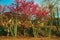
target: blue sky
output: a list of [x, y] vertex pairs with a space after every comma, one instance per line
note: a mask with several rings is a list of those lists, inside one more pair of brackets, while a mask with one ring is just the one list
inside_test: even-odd
[[[4, 6], [5, 5], [11, 5], [11, 3], [15, 0], [0, 0], [0, 5]], [[39, 4], [40, 2], [41, 4], [41, 0], [34, 0], [34, 2]]]
[[14, 1], [10, 0], [0, 0], [0, 5], [4, 6], [5, 5], [12, 5], [10, 4]]

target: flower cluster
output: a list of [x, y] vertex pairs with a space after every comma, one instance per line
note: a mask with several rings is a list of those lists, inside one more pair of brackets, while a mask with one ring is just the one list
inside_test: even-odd
[[0, 4], [0, 13], [6, 11], [6, 4], [3, 8]]

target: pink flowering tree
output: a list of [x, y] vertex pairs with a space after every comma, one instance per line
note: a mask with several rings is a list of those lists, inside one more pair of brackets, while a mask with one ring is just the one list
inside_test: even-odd
[[1, 20], [0, 24], [4, 23], [3, 22], [3, 15], [2, 15], [6, 10], [6, 4], [3, 8], [0, 4], [0, 22]]
[[5, 12], [6, 10], [6, 4], [3, 8], [0, 4], [0, 12], [1, 14]]
[[[47, 9], [42, 8], [35, 4], [34, 5], [34, 0], [32, 0], [28, 2], [25, 0], [15, 0], [15, 4], [14, 2], [12, 6], [8, 6], [9, 10], [11, 13], [15, 13], [21, 15], [26, 15], [24, 16], [29, 15], [27, 16], [31, 18], [31, 16], [35, 15], [35, 16], [37, 20], [36, 21], [40, 20], [41, 21], [45, 22], [49, 21], [45, 19], [50, 16], [48, 16], [49, 12], [50, 11], [45, 10]], [[15, 23], [14, 30], [15, 36], [17, 36], [17, 23], [18, 21], [16, 15], [14, 19], [14, 20], [16, 24]], [[34, 26], [33, 29], [34, 31]], [[24, 19], [24, 18], [23, 17], [23, 19]], [[34, 22], [33, 23], [34, 25]], [[35, 33], [34, 32], [34, 34], [35, 34]]]
[[[37, 32], [35, 32], [35, 26], [34, 26], [35, 22], [40, 21], [40, 22], [48, 22], [49, 20], [46, 19], [50, 19], [50, 16], [49, 16], [49, 11], [46, 10], [45, 8], [43, 8], [36, 4], [34, 4], [34, 0], [32, 0], [28, 2], [26, 0], [15, 0], [15, 3], [12, 4], [12, 6], [7, 6], [7, 8], [9, 8], [10, 15], [9, 13], [7, 15], [9, 14], [10, 16], [13, 16], [11, 18], [8, 17], [9, 20], [8, 20], [8, 23], [10, 25], [10, 28], [8, 28], [9, 30], [8, 31], [10, 31], [12, 36], [17, 36], [18, 16], [19, 15], [19, 17], [21, 16], [21, 18], [19, 18], [19, 19], [22, 19], [23, 20], [23, 24], [25, 20], [29, 18], [32, 18], [32, 17], [34, 15], [36, 19], [35, 20], [33, 20], [34, 22], [32, 22], [32, 20], [30, 19], [31, 22], [33, 25], [32, 28], [33, 28], [33, 34], [34, 34], [34, 36], [36, 36], [36, 34], [35, 33], [37, 33]], [[2, 6], [0, 5], [0, 13], [2, 14], [3, 13], [5, 12], [6, 9], [6, 6], [4, 6], [3, 9]], [[12, 29], [12, 28], [14, 28]], [[36, 20], [36, 21], [35, 21]]]

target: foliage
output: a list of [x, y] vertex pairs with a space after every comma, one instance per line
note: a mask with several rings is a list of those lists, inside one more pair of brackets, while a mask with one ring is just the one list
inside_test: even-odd
[[[4, 29], [3, 30], [6, 31], [8, 36], [11, 35], [11, 36], [15, 36], [16, 38], [17, 34], [20, 34], [21, 33], [21, 35], [26, 36], [28, 34], [28, 35], [33, 35], [35, 37], [38, 36], [38, 35], [47, 36], [47, 33], [49, 35], [49, 34], [51, 35], [50, 33], [51, 33], [52, 30], [53, 32], [57, 31], [57, 27], [55, 25], [57, 24], [54, 23], [55, 22], [55, 19], [53, 19], [54, 18], [52, 14], [53, 14], [53, 8], [54, 8], [54, 5], [49, 4], [48, 7], [47, 6], [42, 7], [36, 4], [34, 4], [34, 0], [32, 0], [28, 2], [26, 0], [15, 0], [15, 3], [12, 4], [11, 6], [5, 6], [3, 7], [0, 5], [0, 12], [1, 14], [0, 14], [0, 26], [2, 26]], [[33, 18], [35, 17], [35, 19], [34, 20], [31, 20], [32, 16], [35, 16]], [[9, 12], [5, 12], [7, 8], [9, 9]], [[50, 16], [49, 14], [51, 14]], [[54, 22], [52, 23], [52, 21]], [[53, 30], [53, 28], [55, 29]], [[53, 24], [51, 25], [51, 24]], [[48, 24], [49, 24], [49, 25]], [[53, 25], [54, 25], [54, 26]], [[1, 30], [2, 30], [2, 29]], [[57, 33], [58, 33], [58, 32]], [[59, 33], [60, 33], [60, 32]]]

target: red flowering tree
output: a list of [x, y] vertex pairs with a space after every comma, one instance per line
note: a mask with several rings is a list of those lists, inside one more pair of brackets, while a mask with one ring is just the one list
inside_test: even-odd
[[16, 4], [15, 3], [16, 7], [15, 10], [13, 6], [11, 7], [12, 6], [9, 7], [12, 13], [14, 9], [16, 12], [21, 12], [23, 14], [32, 14], [30, 15], [34, 14], [34, 13], [36, 10], [38, 6], [39, 5], [35, 5], [33, 0], [30, 1], [32, 2], [26, 2], [26, 0], [15, 0]]
[[4, 13], [5, 10], [6, 12], [6, 4], [3, 8], [0, 4], [0, 13]]
[[1, 10], [2, 6], [0, 4], [0, 12], [1, 14]]
[[[39, 19], [35, 21], [38, 21], [38, 20], [43, 21], [43, 22], [46, 22], [47, 20], [45, 20], [49, 15], [48, 14], [50, 13], [47, 10], [35, 4], [34, 4], [34, 0], [32, 0], [28, 2], [26, 0], [15, 0], [15, 4], [13, 3], [13, 5], [8, 7], [10, 11], [10, 12], [18, 14], [19, 13], [20, 14], [21, 13], [22, 15], [25, 15], [25, 16], [28, 15], [29, 18], [30, 16], [35, 15], [36, 19]], [[24, 17], [22, 18], [24, 20], [26, 19]], [[14, 5], [15, 5], [15, 6]]]
[[[10, 11], [11, 12], [15, 12], [25, 14], [30, 16], [35, 15], [36, 15], [37, 18], [42, 18], [48, 16], [49, 12], [47, 11], [45, 10], [47, 9], [42, 8], [35, 4], [34, 5], [34, 0], [29, 1], [31, 2], [26, 2], [26, 0], [15, 0], [16, 5], [15, 3], [16, 7], [15, 9], [13, 5], [9, 7]], [[39, 9], [39, 10], [38, 11], [38, 9]]]
[[4, 23], [3, 22], [3, 16], [5, 15], [1, 15], [6, 11], [6, 4], [3, 8], [0, 4], [0, 24]]

